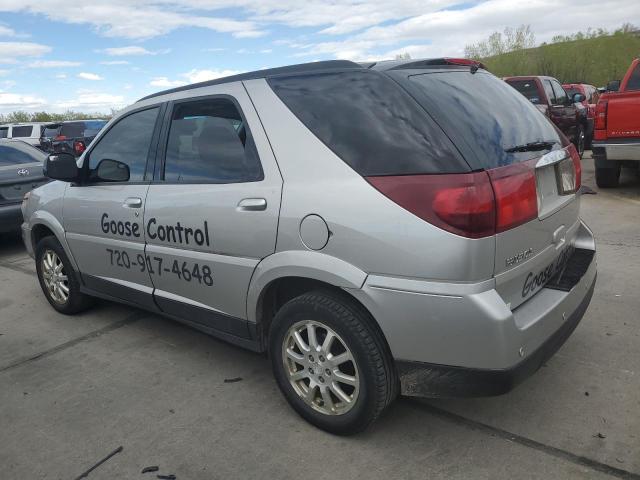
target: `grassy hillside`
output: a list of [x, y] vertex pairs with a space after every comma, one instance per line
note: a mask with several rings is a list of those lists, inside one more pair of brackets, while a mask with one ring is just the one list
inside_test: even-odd
[[608, 36], [542, 45], [536, 48], [511, 52], [483, 59], [485, 64], [491, 72], [500, 77], [515, 75], [547, 75], [555, 77], [562, 82], [573, 82], [586, 83], [598, 86], [604, 86], [609, 80], [621, 79], [628, 68], [633, 58], [640, 56], [640, 37], [627, 33], [619, 33]]

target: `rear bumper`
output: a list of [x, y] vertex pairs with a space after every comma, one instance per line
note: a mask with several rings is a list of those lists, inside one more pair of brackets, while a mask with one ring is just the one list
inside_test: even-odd
[[402, 394], [418, 396], [477, 396], [504, 393], [535, 371], [562, 345], [580, 321], [591, 299], [596, 279], [595, 241], [589, 229], [581, 221], [575, 239], [575, 248], [589, 253], [581, 271], [570, 285], [543, 288], [523, 304], [512, 310], [496, 290], [495, 279], [477, 283], [444, 283], [369, 275], [362, 289], [349, 291], [367, 307], [382, 329], [396, 363], [400, 377]]
[[640, 140], [636, 139], [629, 141], [614, 141], [610, 140], [604, 141], [593, 141], [592, 146], [593, 155], [596, 162], [596, 166], [601, 167], [600, 162], [623, 160], [640, 161]]
[[12, 232], [13, 231], [18, 231], [23, 220], [21, 209], [21, 203], [17, 203], [9, 205], [0, 206], [0, 233]]
[[501, 395], [509, 391], [538, 370], [565, 342], [580, 322], [592, 298], [595, 286], [595, 276], [590, 287], [578, 306], [555, 333], [551, 335], [548, 339], [523, 361], [511, 368], [505, 369], [478, 369], [430, 364], [418, 362], [397, 361], [396, 365], [402, 386], [402, 394], [412, 396], [441, 397], [469, 397]]

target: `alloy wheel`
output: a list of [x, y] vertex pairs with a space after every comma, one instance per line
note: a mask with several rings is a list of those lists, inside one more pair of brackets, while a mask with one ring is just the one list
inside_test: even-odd
[[360, 378], [355, 358], [344, 340], [331, 328], [317, 321], [305, 320], [291, 326], [284, 338], [282, 348], [282, 358], [289, 381], [297, 395], [308, 405], [315, 410], [326, 415], [341, 415], [347, 413], [355, 405], [360, 389]]
[[69, 300], [69, 287], [68, 278], [65, 271], [63, 262], [60, 258], [53, 250], [47, 249], [42, 256], [41, 262], [43, 281], [50, 296], [54, 302], [63, 305]]

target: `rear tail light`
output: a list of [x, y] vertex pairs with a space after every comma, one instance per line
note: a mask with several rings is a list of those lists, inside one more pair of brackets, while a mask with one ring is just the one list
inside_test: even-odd
[[84, 143], [84, 142], [76, 140], [73, 145], [74, 151], [77, 157], [78, 156], [82, 154], [85, 151], [86, 147]]
[[607, 121], [608, 100], [600, 100], [596, 106], [595, 113], [595, 128], [600, 130], [606, 129]]
[[581, 159], [577, 150], [573, 144], [570, 144], [568, 148], [571, 158], [573, 162], [575, 174], [575, 192], [581, 187]]
[[487, 171], [495, 193], [496, 205], [496, 233], [505, 231], [530, 221], [538, 216], [538, 203], [535, 173], [535, 160], [497, 168]]
[[378, 190], [393, 201], [420, 218], [447, 231], [469, 238], [482, 238], [502, 232], [535, 219], [538, 215], [538, 203], [534, 162], [528, 161], [481, 172], [460, 174], [389, 176], [366, 177], [368, 181]]

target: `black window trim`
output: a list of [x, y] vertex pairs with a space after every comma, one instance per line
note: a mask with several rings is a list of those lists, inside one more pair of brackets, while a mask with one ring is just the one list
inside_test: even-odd
[[[93, 142], [88, 151], [84, 154], [83, 163], [81, 170], [81, 182], [75, 186], [118, 185], [146, 185], [151, 183], [158, 152], [158, 142], [165, 111], [167, 106], [167, 102], [164, 102], [142, 107], [129, 111], [124, 115], [120, 117], [105, 130], [100, 132], [100, 137], [97, 142]], [[143, 180], [134, 182], [88, 182], [90, 159], [92, 152], [113, 127], [131, 115], [156, 108], [159, 109], [151, 139], [149, 150], [145, 166]]]
[[[233, 96], [229, 94], [208, 94], [206, 95], [187, 97], [174, 100], [168, 101], [164, 116], [163, 123], [159, 138], [156, 159], [157, 159], [153, 174], [152, 184], [167, 185], [229, 185], [264, 182], [265, 178], [264, 170], [258, 149], [246, 117], [237, 99]], [[177, 106], [186, 103], [192, 103], [201, 101], [216, 100], [219, 99], [225, 99], [230, 101], [235, 106], [241, 117], [246, 129], [247, 139], [245, 146], [251, 141], [261, 170], [261, 175], [259, 179], [239, 182], [200, 181], [168, 181], [164, 179], [167, 149], [172, 118]]]

